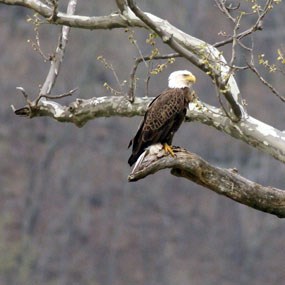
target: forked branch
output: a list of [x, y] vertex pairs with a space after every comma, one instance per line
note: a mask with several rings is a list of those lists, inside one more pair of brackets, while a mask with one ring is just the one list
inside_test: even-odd
[[[70, 27], [66, 26], [63, 26], [59, 37], [58, 44], [55, 51], [53, 56], [50, 59], [50, 67], [47, 75], [38, 95], [35, 100], [30, 100], [27, 93], [23, 87], [17, 87], [25, 98], [27, 105], [21, 108], [17, 109], [13, 106], [11, 106], [16, 115], [31, 117], [30, 118], [37, 116], [44, 110], [43, 114], [48, 114], [47, 110], [43, 106], [49, 106], [54, 112], [56, 114], [58, 104], [54, 102], [49, 102], [45, 99], [60, 99], [67, 96], [71, 96], [77, 89], [77, 88], [69, 91], [62, 94], [50, 96], [51, 91], [56, 81], [64, 55], [67, 44], [70, 31]], [[67, 14], [70, 15], [74, 14], [76, 8], [77, 2], [76, 0], [70, 0], [68, 4], [67, 10]], [[56, 20], [57, 8], [57, 1], [53, 0], [52, 2], [54, 6], [53, 13], [51, 17]], [[45, 103], [39, 101], [45, 101]]]
[[[73, 94], [77, 89], [78, 88], [68, 91], [68, 92], [56, 95], [48, 95], [40, 94], [34, 101], [30, 100], [28, 95], [26, 91], [21, 87], [17, 87], [17, 89], [21, 92], [25, 99], [27, 103], [27, 105], [21, 108], [17, 109], [12, 105], [11, 106], [15, 114], [19, 116], [23, 116], [31, 118], [38, 116], [43, 110], [43, 106], [50, 105], [48, 106], [53, 106], [53, 104], [56, 104], [57, 106], [61, 106], [60, 105], [54, 102], [50, 101], [49, 102], [45, 104], [42, 101], [40, 104], [41, 98], [53, 100], [61, 99], [68, 96], [72, 96]], [[46, 109], [42, 114], [43, 114], [47, 115], [48, 113]], [[56, 111], [54, 107], [52, 109], [56, 114]], [[43, 101], [47, 102], [46, 100]]]
[[161, 38], [163, 42], [170, 46], [174, 50], [202, 70], [211, 77], [228, 102], [235, 116], [234, 121], [240, 121], [246, 113], [242, 105], [238, 102], [239, 98], [239, 91], [237, 90], [231, 90], [233, 86], [236, 89], [236, 84], [230, 69], [227, 65], [224, 59], [213, 46], [203, 47], [202, 41], [199, 47], [196, 47], [191, 49], [185, 45], [186, 39], [181, 42], [162, 25], [157, 23], [148, 13], [144, 13], [134, 2], [133, 0], [127, 0], [127, 3], [132, 12], [147, 26], [151, 29]]

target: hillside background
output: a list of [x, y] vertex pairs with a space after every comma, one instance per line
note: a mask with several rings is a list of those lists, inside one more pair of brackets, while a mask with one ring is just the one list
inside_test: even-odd
[[[135, 132], [141, 118], [105, 118], [93, 120], [81, 128], [65, 123], [59, 123], [47, 118], [28, 119], [15, 116], [9, 106], [22, 107], [25, 103], [15, 87], [22, 86], [31, 96], [36, 95], [46, 76], [49, 66], [26, 40], [34, 40], [33, 26], [25, 20], [34, 14], [26, 9], [0, 4], [0, 119], [0, 265], [0, 285], [55, 285], [125, 285], [129, 284], [146, 285], [209, 285], [213, 284], [240, 285], [284, 284], [285, 276], [284, 256], [285, 228], [284, 220], [245, 207], [185, 180], [176, 178], [164, 171], [135, 183], [128, 183], [127, 179], [130, 169], [127, 163], [130, 152], [127, 148], [128, 142]], [[66, 98], [61, 101], [67, 103], [73, 101], [75, 97], [86, 98], [111, 94], [102, 86], [106, 82], [117, 88], [112, 72], [104, 67], [96, 58], [102, 54], [113, 65], [121, 80], [127, 79], [138, 51], [128, 40], [130, 33], [123, 30], [95, 31], [72, 29], [62, 69], [53, 93], [62, 93], [76, 87], [80, 88], [73, 98]], [[242, 175], [259, 183], [284, 188], [284, 176], [285, 166], [266, 155], [209, 127], [196, 123], [185, 123], [174, 138], [174, 143], [198, 154], [215, 165], [228, 168], [237, 168]], [[166, 19], [184, 31], [211, 43], [221, 40], [219, 31], [230, 31], [229, 23], [218, 11], [213, 0], [192, 1], [178, 0], [174, 8], [171, 0], [155, 1], [138, 1], [142, 8]], [[282, 130], [285, 124], [284, 105], [249, 72], [237, 74], [237, 80], [251, 115]], [[281, 3], [264, 22], [264, 31], [256, 33], [254, 37], [256, 50], [272, 61], [276, 58], [276, 51], [285, 41], [285, 3]], [[150, 80], [149, 96], [154, 96], [164, 89], [170, 72], [179, 69], [191, 69], [197, 76], [196, 90], [201, 100], [218, 106], [215, 90], [209, 78], [184, 60], [178, 59], [165, 71]], [[97, 1], [85, 0], [78, 3], [77, 13], [88, 16], [109, 14], [115, 10], [114, 1]], [[40, 29], [41, 47], [47, 54], [56, 46], [59, 28], [45, 25]], [[135, 30], [135, 37], [143, 53], [147, 54], [151, 48], [144, 43], [148, 35], [146, 31]], [[281, 90], [285, 90], [284, 78], [268, 73], [265, 77]], [[147, 69], [142, 65], [140, 69], [137, 96], [145, 96], [143, 80]], [[229, 50], [224, 48], [225, 57], [229, 55]], [[161, 52], [169, 51], [160, 45]], [[67, 1], [60, 1], [63, 8]]]

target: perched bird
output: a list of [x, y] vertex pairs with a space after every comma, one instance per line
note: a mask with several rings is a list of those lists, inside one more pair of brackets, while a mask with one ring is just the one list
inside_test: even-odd
[[180, 70], [171, 73], [168, 79], [168, 88], [155, 98], [150, 104], [135, 136], [129, 143], [129, 148], [132, 144], [132, 153], [128, 161], [129, 165], [132, 166], [148, 146], [159, 143], [163, 144], [165, 150], [174, 156], [171, 146], [174, 133], [177, 131], [184, 120], [188, 104], [194, 100], [195, 94], [191, 87], [196, 80], [195, 76], [190, 71], [184, 70]]

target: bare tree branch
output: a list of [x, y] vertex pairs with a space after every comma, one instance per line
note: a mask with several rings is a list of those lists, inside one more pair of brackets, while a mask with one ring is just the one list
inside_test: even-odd
[[[68, 40], [68, 36], [71, 28], [67, 26], [63, 26], [61, 32], [59, 39], [58, 44], [53, 56], [50, 57], [51, 65], [50, 63], [50, 68], [44, 83], [41, 88], [39, 94], [35, 100], [31, 101], [28, 97], [27, 93], [23, 87], [17, 87], [17, 89], [21, 91], [27, 102], [27, 106], [16, 110], [14, 106], [11, 106], [13, 110], [16, 115], [32, 117], [36, 116], [37, 112], [40, 108], [38, 106], [41, 100], [47, 102], [46, 98], [47, 99], [59, 99], [67, 96], [71, 96], [77, 89], [72, 90], [59, 95], [49, 96], [52, 89], [58, 76], [60, 67], [63, 60], [64, 54]], [[77, 0], [70, 0], [68, 4], [67, 10], [67, 14], [74, 14], [77, 3]], [[57, 16], [53, 14], [57, 12], [57, 2], [53, 0], [54, 8], [52, 17], [54, 20]], [[49, 104], [47, 105], [53, 105], [53, 103]]]
[[261, 75], [258, 71], [253, 62], [252, 60], [251, 63], [248, 64], [248, 66], [250, 69], [258, 78], [264, 85], [270, 89], [272, 93], [276, 95], [282, 102], [285, 102], [285, 97], [284, 97], [264, 78]]
[[219, 168], [212, 165], [197, 155], [180, 148], [174, 148], [175, 157], [165, 153], [162, 147], [158, 148], [156, 145], [147, 150], [148, 152], [134, 173], [134, 170], [129, 176], [129, 181], [136, 181], [164, 169], [170, 168], [173, 175], [186, 178], [221, 195], [223, 195], [235, 201], [243, 204], [255, 209], [275, 215], [281, 218], [285, 218], [285, 190], [283, 190], [271, 187], [266, 187], [249, 180], [239, 175], [236, 170]]
[[[57, 47], [53, 57], [51, 59], [51, 65], [48, 74], [44, 83], [40, 91], [39, 96], [43, 95], [47, 95], [50, 94], [51, 90], [55, 83], [57, 76], [58, 76], [60, 67], [63, 60], [64, 54], [68, 40], [69, 33], [71, 28], [67, 26], [63, 26], [62, 29], [59, 39]], [[67, 14], [70, 15], [74, 14], [76, 7], [77, 4], [77, 0], [70, 0], [68, 4], [67, 10]], [[57, 11], [57, 5], [58, 4], [54, 3], [54, 8], [53, 13], [51, 17], [55, 19], [58, 17], [53, 14], [58, 12]]]
[[126, 0], [130, 8], [138, 18], [140, 18], [148, 27], [154, 31], [160, 36], [164, 43], [168, 44], [171, 48], [180, 54], [185, 58], [205, 72], [207, 74], [212, 77], [215, 83], [219, 88], [229, 103], [238, 122], [242, 118], [244, 110], [234, 97], [232, 93], [229, 89], [228, 83], [230, 78], [234, 81], [233, 76], [227, 67], [227, 74], [225, 74], [223, 79], [221, 70], [217, 64], [221, 60], [212, 60], [214, 56], [213, 50], [208, 55], [205, 50], [200, 45], [200, 51], [196, 49], [190, 49], [186, 47], [174, 38], [172, 34], [170, 33], [159, 24], [153, 20], [148, 14], [143, 12], [132, 0]]
[[[58, 0], [51, 0], [51, 2], [53, 5], [53, 13], [50, 19], [48, 20], [52, 22], [53, 22], [57, 19], [58, 7]], [[69, 14], [75, 14], [73, 13], [66, 13]]]
[[124, 0], [116, 0], [116, 3], [121, 13], [126, 9], [126, 1]]
[[[206, 115], [194, 108], [190, 112], [189, 118], [198, 117], [201, 122], [211, 125], [225, 132], [254, 146], [263, 151], [268, 153], [277, 159], [284, 162], [284, 137], [283, 132], [277, 130], [247, 115], [239, 101], [239, 90], [234, 78], [230, 73], [230, 68], [226, 63], [224, 59], [219, 52], [210, 45], [183, 32], [175, 28], [166, 21], [148, 13], [143, 13], [144, 19], [147, 19], [147, 23], [153, 25], [155, 30], [160, 29], [161, 36], [166, 35], [166, 41], [169, 40], [178, 44], [194, 55], [200, 55], [192, 58], [198, 60], [198, 66], [204, 60], [212, 62], [216, 61], [216, 65], [221, 71], [221, 77], [223, 82], [228, 84], [225, 88], [224, 93], [229, 95], [234, 104], [238, 104], [237, 110], [243, 111], [243, 118], [237, 123], [229, 122], [223, 111], [218, 108], [216, 117], [211, 117], [211, 112], [207, 113], [207, 110], [211, 110], [211, 106], [205, 109]], [[111, 97], [94, 98], [89, 100], [78, 100], [70, 106], [63, 106], [55, 102], [47, 101], [41, 105], [39, 101], [39, 106], [35, 106], [31, 109], [28, 108], [27, 115], [31, 117], [40, 116], [50, 116], [60, 121], [72, 122], [79, 126], [83, 125], [89, 120], [99, 116], [124, 115], [128, 116], [141, 115], [145, 109], [145, 105], [137, 104], [141, 99], [135, 100], [133, 107], [130, 102], [122, 103], [126, 99]], [[123, 27], [129, 25], [133, 26], [146, 27], [146, 24], [136, 17], [125, 4], [121, 6], [126, 8], [121, 15], [115, 14], [105, 17], [98, 17], [105, 20], [101, 20], [92, 22], [95, 18], [91, 17], [76, 16], [78, 21], [74, 22], [73, 16], [58, 12], [56, 22], [63, 20], [71, 26], [81, 27], [87, 21], [89, 28]], [[0, 0], [7, 4], [23, 5], [33, 9], [37, 9], [44, 16], [50, 16], [52, 13], [52, 9], [40, 1]], [[101, 24], [105, 21], [109, 22], [108, 26]], [[119, 110], [114, 110], [115, 105]]]
[[[22, 111], [20, 115], [24, 115], [30, 118], [41, 116], [49, 116], [60, 122], [67, 122], [74, 123], [76, 126], [81, 127], [90, 120], [101, 117], [120, 116], [124, 117], [143, 116], [149, 103], [155, 98], [151, 97], [136, 97], [133, 103], [130, 103], [127, 96], [110, 96], [106, 97], [95, 97], [87, 100], [77, 99], [68, 106], [65, 106], [53, 101], [41, 101], [36, 105], [32, 103], [21, 109]], [[226, 116], [222, 109], [214, 107], [198, 101], [200, 103], [194, 104], [189, 104], [189, 108], [186, 119], [188, 121], [197, 121], [215, 128], [264, 152], [270, 155], [281, 162], [285, 162], [285, 133], [254, 118], [249, 116], [245, 119], [236, 123]], [[19, 113], [19, 109], [15, 111]]]
[[142, 62], [153, 60], [168, 59], [177, 57], [181, 57], [182, 56], [178, 53], [170, 53], [172, 54], [159, 55], [155, 56], [151, 56], [139, 57], [135, 59], [135, 62], [132, 70], [130, 76], [130, 82], [129, 86], [128, 95], [130, 102], [133, 102], [134, 100], [134, 96], [135, 84], [136, 80], [135, 75], [139, 64]]
[[[227, 39], [216, 43], [212, 46], [219, 47], [223, 46], [234, 41], [234, 38], [238, 40], [240, 40], [250, 35], [255, 32], [263, 29], [263, 20], [266, 15], [272, 8], [272, 7], [274, 0], [267, 0], [261, 13], [258, 10], [258, 17], [256, 21], [251, 27], [244, 31], [236, 35], [234, 35]], [[227, 15], [229, 19], [235, 23], [236, 23], [236, 19], [231, 16], [230, 13], [226, 13], [227, 9], [226, 10], [224, 3], [226, 1], [220, 0], [216, 0], [216, 4], [217, 3], [219, 2], [218, 7], [223, 13]]]
[[[143, 15], [144, 22], [139, 18], [125, 5], [119, 5], [126, 8], [121, 14], [115, 13], [108, 16], [94, 17], [90, 17], [64, 14], [58, 11], [56, 20], [54, 24], [66, 25], [72, 27], [91, 29], [105, 29], [133, 27], [154, 28], [156, 32], [160, 33], [162, 40], [169, 44], [171, 43], [173, 49], [177, 50], [189, 60], [209, 75], [217, 85], [229, 103], [237, 119], [237, 121], [246, 116], [246, 111], [243, 107], [239, 89], [233, 76], [230, 72], [230, 68], [222, 54], [213, 46], [203, 41], [189, 35], [176, 28], [164, 20], [149, 13], [144, 13], [140, 10], [140, 15]], [[44, 17], [49, 18], [53, 13], [52, 9], [40, 1], [30, 0], [25, 1], [15, 0], [0, 0], [0, 2], [11, 5], [20, 5], [34, 10]], [[122, 4], [124, 2], [118, 1]]]
[[[125, 28], [129, 26], [128, 21], [123, 17], [117, 13], [108, 16], [88, 17], [89, 16], [72, 15], [58, 11], [56, 18], [52, 23], [55, 24], [87, 29], [102, 29]], [[43, 1], [37, 0], [0, 0], [0, 3], [3, 3], [7, 5], [16, 5], [25, 7], [33, 10], [43, 17], [49, 21], [53, 18], [54, 9], [45, 4]], [[139, 21], [134, 21], [136, 26], [145, 26]]]
[[228, 18], [234, 23], [235, 23], [235, 18], [231, 15], [230, 11], [233, 10], [237, 9], [239, 6], [239, 3], [237, 7], [237, 8], [231, 9], [230, 10], [228, 6], [226, 6], [226, 0], [215, 0], [215, 2], [220, 11]]

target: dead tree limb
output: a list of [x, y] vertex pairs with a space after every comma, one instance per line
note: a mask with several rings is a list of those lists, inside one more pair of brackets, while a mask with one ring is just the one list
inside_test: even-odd
[[227, 197], [235, 201], [248, 206], [257, 210], [269, 213], [275, 215], [280, 218], [285, 218], [285, 190], [263, 186], [247, 179], [238, 174], [237, 170], [220, 168], [212, 165], [197, 155], [186, 150], [176, 147], [174, 149], [175, 157], [165, 153], [161, 146], [160, 148], [156, 145], [146, 151], [149, 151], [141, 162], [132, 173], [128, 177], [129, 181], [135, 181], [142, 179], [163, 169], [171, 169], [171, 174], [179, 177], [183, 177], [211, 190], [219, 194]]

